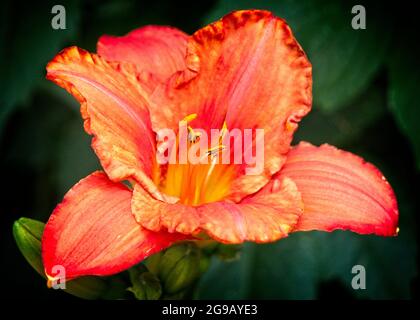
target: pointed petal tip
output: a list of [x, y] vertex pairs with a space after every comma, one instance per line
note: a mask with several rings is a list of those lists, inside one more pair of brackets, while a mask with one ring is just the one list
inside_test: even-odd
[[110, 63], [98, 55], [73, 46], [64, 49], [47, 64], [47, 78], [69, 92], [80, 104], [80, 109], [84, 124], [85, 131], [92, 136], [92, 146], [101, 163], [111, 180], [118, 182], [133, 178], [153, 189], [153, 184], [150, 179], [152, 164], [148, 154], [153, 154], [154, 144], [154, 139], [149, 116], [146, 90], [140, 85], [135, 72], [135, 67], [128, 63]]
[[49, 289], [53, 287], [53, 285], [57, 279], [56, 277], [53, 277], [49, 275], [46, 272], [45, 274], [47, 278], [47, 286]]
[[398, 219], [399, 215], [396, 196], [391, 186], [381, 172], [372, 164], [367, 162], [360, 157], [327, 144], [318, 147], [306, 142], [301, 142], [289, 152], [286, 163], [281, 172], [282, 176], [290, 177], [297, 185], [302, 195], [304, 206], [304, 211], [294, 231], [302, 231], [319, 230], [323, 231], [348, 230], [361, 234], [375, 234], [381, 236], [396, 236], [398, 232]]
[[179, 234], [170, 234], [166, 232], [155, 233], [142, 228], [135, 220], [131, 210], [131, 191], [121, 183], [115, 183], [109, 180], [105, 173], [96, 172], [78, 182], [66, 195], [63, 200], [56, 208], [52, 214], [46, 226], [42, 241], [42, 254], [45, 273], [50, 284], [55, 278], [54, 267], [59, 266], [64, 275], [66, 280], [74, 279], [86, 275], [95, 275], [102, 276], [114, 274], [123, 271], [154, 253], [159, 251], [186, 237]]

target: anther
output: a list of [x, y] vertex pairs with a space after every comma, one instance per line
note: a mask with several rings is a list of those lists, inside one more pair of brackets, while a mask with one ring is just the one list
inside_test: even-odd
[[219, 145], [215, 147], [213, 147], [211, 148], [206, 151], [206, 155], [211, 157], [213, 158], [215, 156], [221, 151], [225, 149], [225, 146], [223, 145]]
[[181, 121], [186, 122], [188, 123], [197, 118], [197, 114], [195, 113], [191, 114], [190, 114], [183, 118]]

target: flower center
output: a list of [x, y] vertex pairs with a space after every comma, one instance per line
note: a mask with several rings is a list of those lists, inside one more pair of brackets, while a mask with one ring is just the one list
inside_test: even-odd
[[[176, 136], [174, 147], [169, 151], [175, 153], [174, 159], [176, 160], [163, 165], [157, 165], [154, 178], [154, 181], [161, 191], [165, 194], [179, 198], [180, 203], [195, 206], [221, 200], [229, 193], [230, 187], [235, 174], [235, 166], [221, 163], [220, 156], [225, 147], [222, 144], [222, 140], [227, 131], [226, 122], [220, 131], [217, 142], [213, 145], [207, 145], [208, 139], [205, 139], [206, 148], [202, 148], [204, 142], [203, 135], [207, 133], [193, 128], [190, 124], [197, 116], [195, 113], [187, 116], [179, 122], [179, 131]], [[185, 128], [185, 138], [182, 132], [182, 128]], [[184, 138], [185, 144], [182, 143]]]

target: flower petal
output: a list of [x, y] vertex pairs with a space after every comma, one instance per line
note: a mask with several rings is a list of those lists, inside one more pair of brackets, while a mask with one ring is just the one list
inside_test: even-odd
[[157, 191], [151, 180], [155, 146], [155, 138], [151, 128], [149, 113], [147, 108], [146, 93], [144, 95], [134, 73], [130, 69], [130, 65], [121, 64], [117, 65], [111, 65], [101, 58], [76, 47], [70, 47], [58, 54], [47, 66], [47, 78], [64, 88], [76, 98], [81, 104], [81, 112], [84, 119], [85, 130], [93, 136], [92, 145], [110, 179], [117, 182], [128, 179], [134, 179], [141, 183], [153, 193]]
[[167, 79], [176, 72], [185, 69], [185, 59], [188, 35], [178, 29], [162, 26], [146, 26], [135, 30], [122, 37], [118, 37], [105, 35], [100, 38], [97, 45], [98, 54], [108, 60], [115, 61], [125, 61], [134, 63], [139, 71], [145, 71], [152, 74], [162, 81]]
[[329, 231], [340, 229], [350, 230], [362, 234], [374, 234], [386, 236], [396, 235], [398, 222], [398, 211], [396, 199], [392, 188], [378, 169], [358, 156], [326, 144], [319, 147], [314, 146], [308, 143], [301, 143], [289, 152], [287, 161], [280, 174], [281, 177], [290, 177], [297, 185], [298, 189], [301, 193], [304, 205], [304, 211], [294, 231], [320, 230]]
[[[167, 87], [156, 90], [151, 102], [151, 116], [154, 129], [176, 128], [180, 119], [189, 114], [198, 114], [192, 126], [206, 130], [213, 128], [221, 129], [225, 119], [228, 129], [264, 129], [264, 141], [265, 179], [255, 176], [257, 183], [237, 183], [232, 196], [235, 201], [240, 200], [246, 193], [254, 192], [270, 179], [271, 175], [280, 169], [285, 160], [285, 155], [289, 149], [292, 136], [300, 119], [310, 111], [312, 100], [312, 75], [310, 62], [293, 36], [289, 27], [283, 20], [274, 16], [268, 11], [251, 10], [233, 12], [220, 20], [196, 32], [188, 41], [187, 62], [187, 69], [174, 77]], [[253, 190], [241, 191], [251, 185]]]
[[96, 172], [83, 179], [66, 194], [62, 203], [57, 206], [46, 225], [42, 240], [42, 247], [43, 261], [46, 274], [52, 279], [55, 275], [53, 267], [59, 265], [64, 267], [67, 280], [86, 275], [110, 275], [126, 269], [139, 262], [148, 256], [167, 247], [177, 240], [185, 237], [179, 234], [171, 234], [164, 232], [156, 233], [143, 229], [135, 220], [131, 212], [131, 192], [124, 184], [111, 182], [104, 173]]
[[203, 231], [207, 233], [216, 240], [227, 243], [241, 243], [245, 241], [266, 242], [274, 241], [286, 236], [293, 228], [303, 210], [303, 206], [300, 195], [292, 179], [285, 178], [280, 180], [268, 191], [247, 197], [239, 204], [225, 201], [206, 204], [195, 207], [184, 205], [179, 203], [171, 204], [155, 199], [139, 186], [135, 186], [132, 203], [133, 211], [137, 221], [143, 226], [148, 229], [157, 231], [164, 227], [170, 232], [179, 232], [185, 234], [197, 234]]

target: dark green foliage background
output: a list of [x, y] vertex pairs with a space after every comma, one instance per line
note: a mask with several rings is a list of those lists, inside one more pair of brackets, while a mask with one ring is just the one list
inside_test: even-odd
[[[306, 140], [316, 144], [329, 143], [361, 155], [379, 167], [395, 189], [400, 205], [400, 235], [396, 238], [361, 236], [346, 232], [323, 233], [319, 232], [293, 234], [280, 242], [266, 245], [246, 245], [239, 260], [224, 262], [214, 259], [211, 268], [199, 284], [198, 298], [284, 298], [288, 299], [333, 298], [392, 299], [410, 298], [418, 295], [418, 277], [417, 228], [419, 205], [420, 134], [419, 130], [420, 108], [417, 98], [420, 76], [418, 36], [413, 10], [403, 0], [391, 6], [378, 1], [357, 1], [225, 0], [188, 1], [184, 0], [126, 1], [61, 1], [67, 12], [67, 30], [51, 29], [51, 8], [56, 2], [49, 1], [26, 3], [7, 0], [0, 5], [0, 167], [2, 171], [2, 189], [0, 193], [0, 248], [2, 293], [13, 298], [35, 298], [72, 299], [69, 295], [47, 289], [44, 282], [23, 259], [12, 238], [12, 223], [22, 215], [44, 221], [69, 188], [80, 179], [100, 166], [89, 145], [91, 141], [84, 132], [77, 105], [71, 96], [45, 79], [45, 65], [62, 48], [74, 44], [95, 52], [96, 40], [103, 34], [122, 35], [137, 27], [148, 24], [173, 25], [189, 33], [235, 9], [264, 8], [287, 20], [314, 66], [314, 109], [301, 123], [295, 141]], [[367, 289], [356, 291], [351, 288], [351, 267], [356, 264], [365, 265], [367, 274]], [[356, 4], [363, 4], [367, 12], [367, 30], [351, 29], [351, 7]]]

